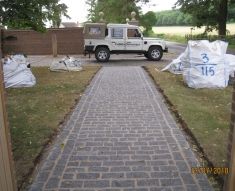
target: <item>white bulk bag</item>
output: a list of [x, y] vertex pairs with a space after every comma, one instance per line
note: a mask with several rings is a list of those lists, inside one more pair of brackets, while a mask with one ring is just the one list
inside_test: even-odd
[[76, 60], [72, 57], [70, 58], [65, 58], [58, 62], [53, 61], [50, 67], [51, 72], [52, 71], [59, 72], [76, 71], [80, 71], [82, 70], [82, 66], [80, 60]]
[[183, 54], [183, 52], [179, 57], [175, 59], [169, 64], [164, 68], [160, 71], [163, 71], [168, 70], [170, 72], [174, 74], [182, 74], [183, 65], [182, 64], [181, 58]]
[[200, 40], [198, 41], [189, 41], [187, 48], [185, 52], [182, 56], [183, 72], [183, 77], [184, 81], [189, 87], [194, 88], [223, 88], [227, 87], [229, 78], [229, 66], [225, 59], [225, 55], [228, 43], [223, 41], [215, 41], [210, 43], [208, 40]]
[[235, 65], [235, 55], [229, 54], [225, 54], [225, 58], [227, 63], [229, 63], [230, 72], [229, 70], [229, 76], [234, 77]]
[[50, 70], [56, 72], [68, 72], [68, 68], [67, 68], [66, 64], [62, 63], [64, 62], [59, 62], [53, 61], [51, 65], [50, 66]]
[[14, 59], [17, 63], [22, 64], [26, 64], [26, 65], [29, 63], [26, 63], [26, 59], [23, 54], [17, 54], [13, 55], [12, 59]]
[[69, 71], [81, 71], [82, 69], [81, 61], [77, 59], [76, 60], [72, 57], [68, 59], [65, 59], [64, 62], [65, 62], [67, 66]]
[[7, 60], [3, 62], [3, 68], [5, 87], [7, 88], [11, 87], [13, 88], [30, 87], [35, 85], [36, 84], [36, 80], [29, 67], [28, 69], [26, 64], [20, 64], [13, 59], [12, 60], [8, 58]]

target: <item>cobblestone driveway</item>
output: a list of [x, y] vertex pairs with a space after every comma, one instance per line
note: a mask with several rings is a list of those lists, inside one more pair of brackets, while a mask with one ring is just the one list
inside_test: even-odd
[[[191, 167], [196, 167], [198, 162], [181, 132], [159, 95], [146, 72], [139, 66], [114, 66], [110, 67], [103, 67], [95, 76], [85, 92], [62, 133], [60, 137], [31, 187], [31, 191], [45, 190], [72, 191], [187, 191], [212, 191], [213, 189], [206, 176], [201, 174], [197, 175], [191, 174]], [[65, 147], [60, 146], [63, 143]]]

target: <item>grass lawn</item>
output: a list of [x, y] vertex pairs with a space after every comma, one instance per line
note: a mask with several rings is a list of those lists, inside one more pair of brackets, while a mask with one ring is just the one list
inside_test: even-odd
[[10, 123], [13, 154], [15, 165], [18, 186], [22, 186], [23, 182], [29, 173], [33, 170], [38, 159], [44, 147], [50, 143], [52, 137], [57, 135], [59, 125], [62, 124], [65, 118], [74, 106], [76, 102], [81, 96], [83, 91], [94, 75], [100, 68], [100, 67], [83, 66], [83, 71], [77, 72], [66, 72], [64, 73], [50, 72], [49, 67], [30, 67], [36, 79], [36, 83], [35, 87], [15, 89], [6, 89], [6, 95], [8, 111], [8, 115]]
[[[177, 110], [179, 114], [187, 124], [188, 129], [192, 132], [199, 144], [203, 149], [205, 157], [216, 167], [224, 167], [225, 164], [228, 135], [230, 120], [231, 107], [232, 99], [232, 92], [233, 90], [231, 85], [224, 89], [193, 89], [188, 87], [183, 81], [182, 75], [175, 75], [171, 73], [167, 72], [157, 72], [154, 66], [149, 66], [151, 67], [146, 67], [158, 85], [164, 92], [164, 93], [173, 105], [175, 110]], [[162, 69], [161, 67], [157, 67], [158, 70]]]

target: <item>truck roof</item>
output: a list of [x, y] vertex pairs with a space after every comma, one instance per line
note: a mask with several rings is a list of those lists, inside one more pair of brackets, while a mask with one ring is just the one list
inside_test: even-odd
[[109, 28], [118, 28], [116, 27], [125, 28], [137, 28], [139, 27], [135, 25], [123, 24], [113, 24], [111, 23], [106, 26]]

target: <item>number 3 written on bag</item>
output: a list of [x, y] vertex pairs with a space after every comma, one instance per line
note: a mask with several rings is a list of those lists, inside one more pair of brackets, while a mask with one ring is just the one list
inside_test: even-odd
[[208, 75], [213, 76], [215, 75], [214, 66], [218, 65], [216, 64], [208, 63], [209, 61], [209, 59], [206, 53], [202, 53], [204, 54], [201, 54], [202, 58], [204, 62], [203, 63], [205, 64], [197, 64], [194, 66], [201, 66], [202, 71], [202, 75], [205, 76], [210, 76]]

